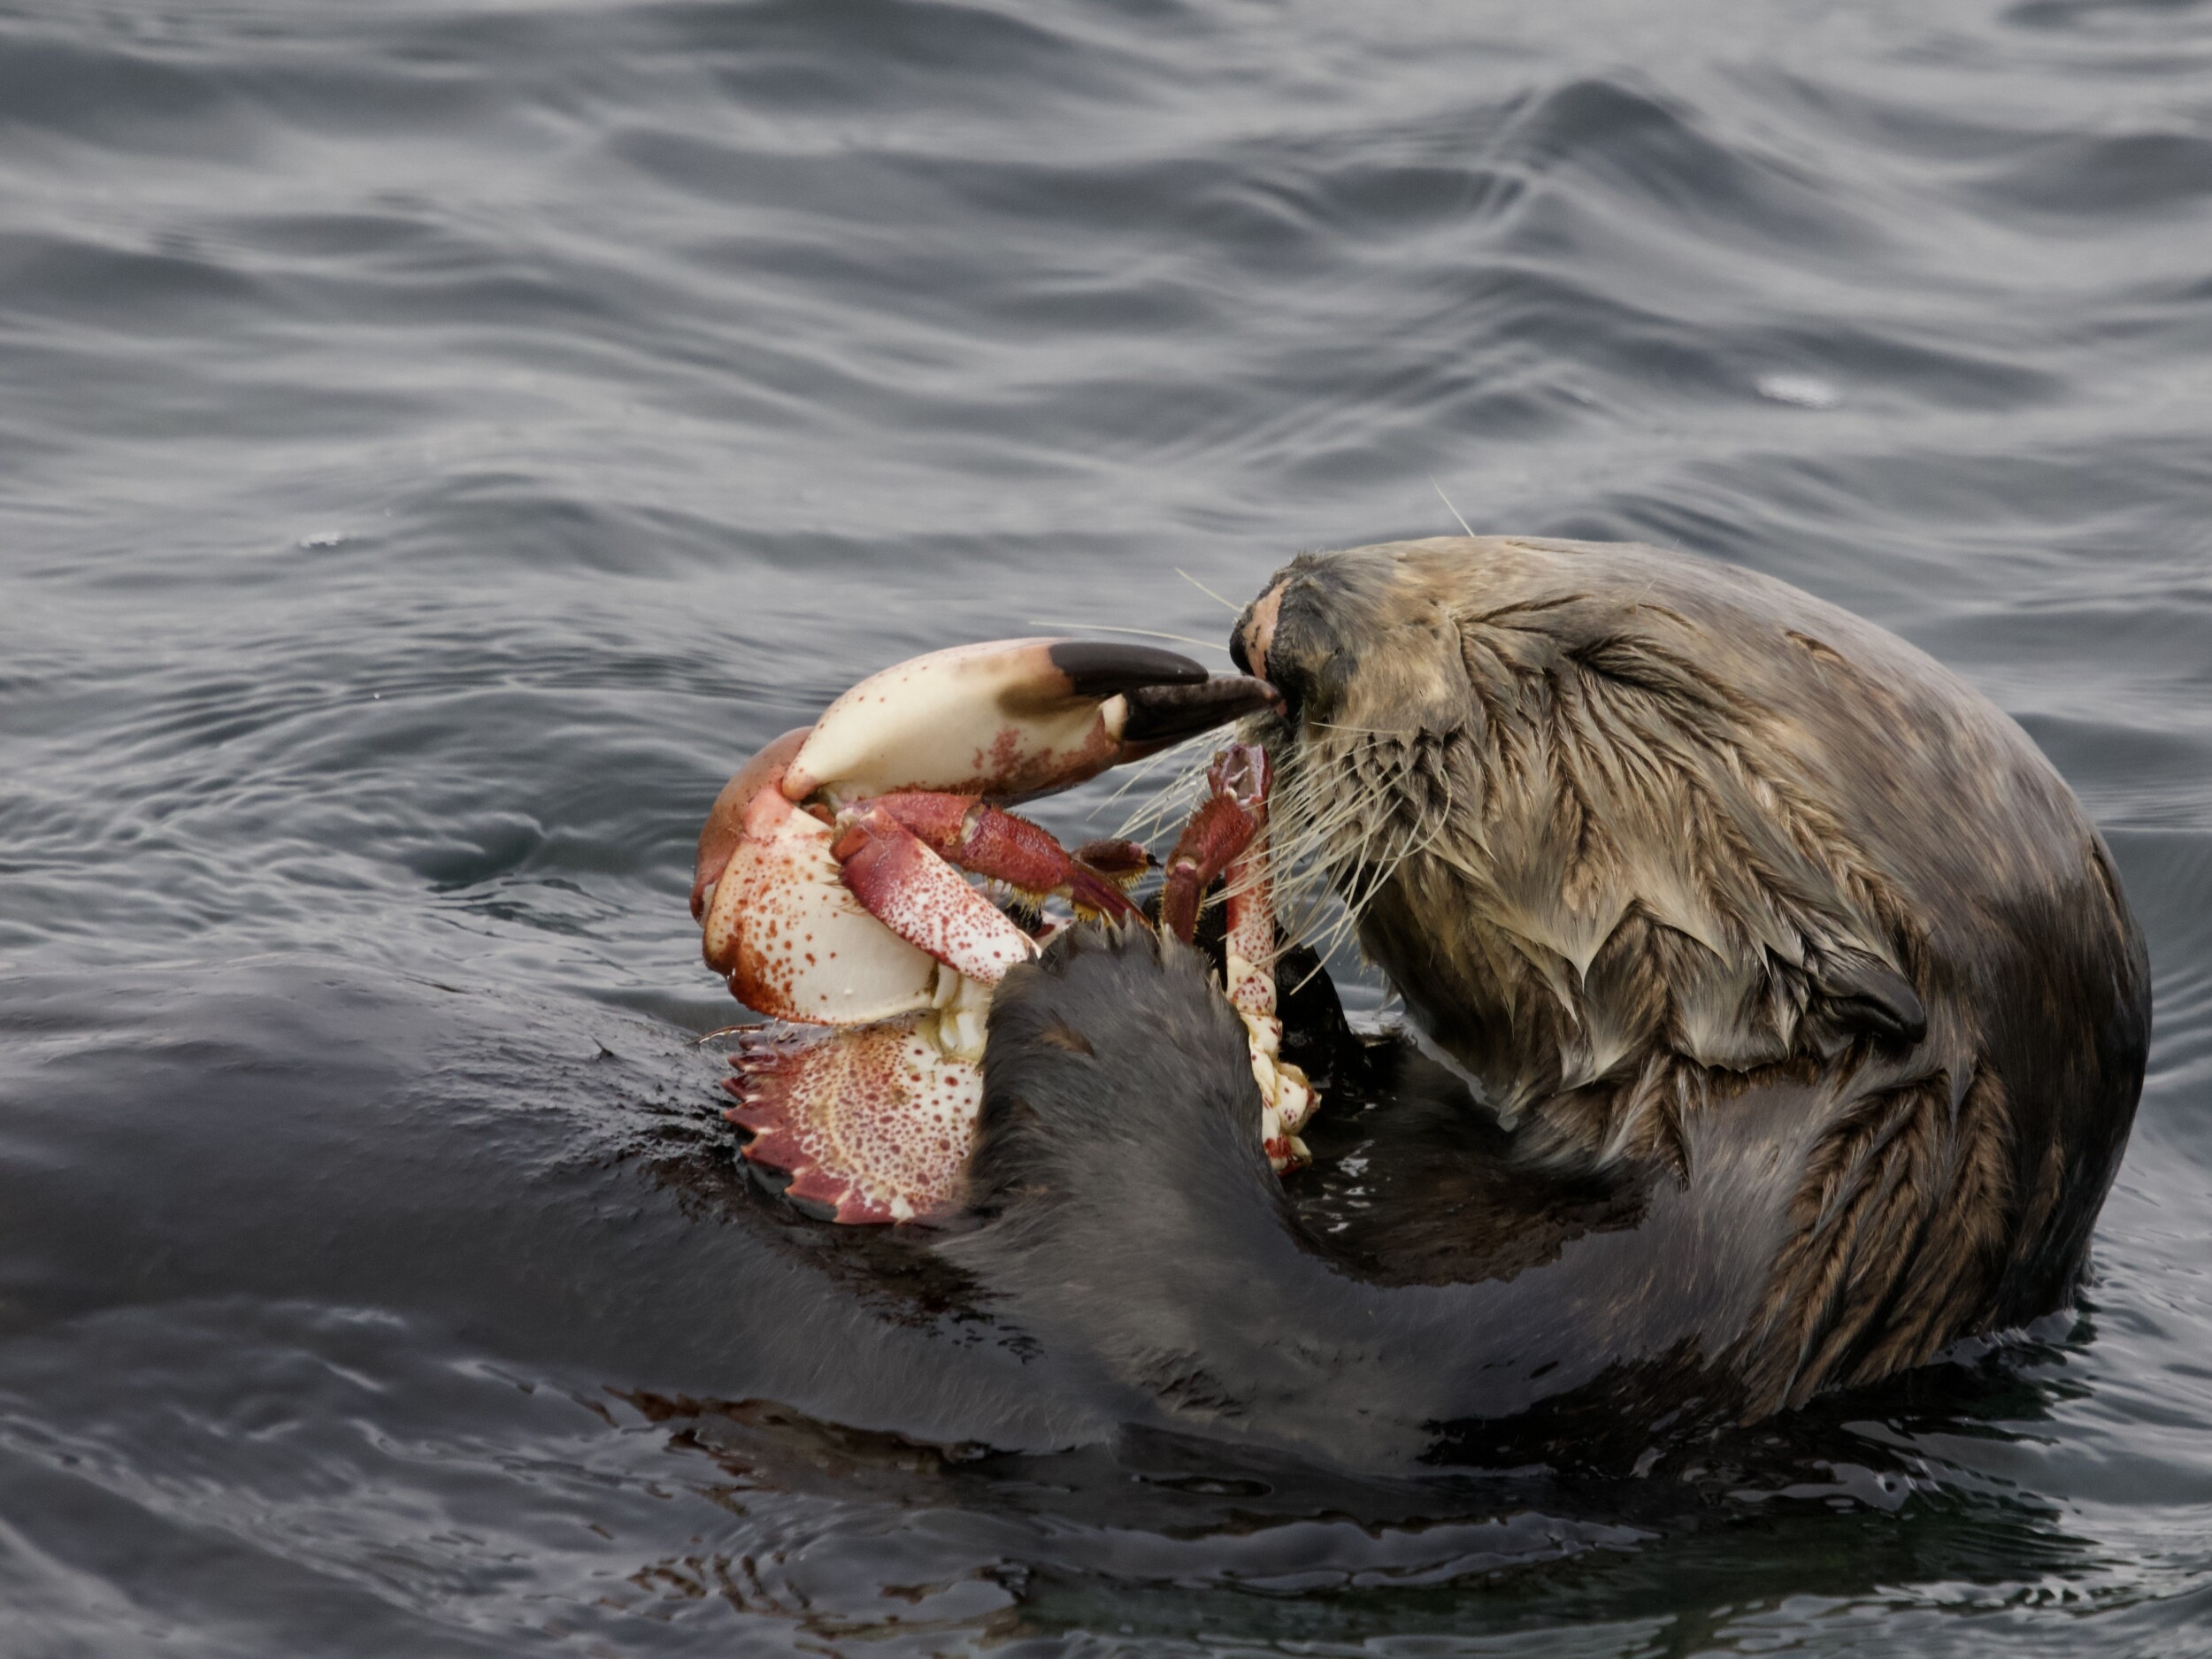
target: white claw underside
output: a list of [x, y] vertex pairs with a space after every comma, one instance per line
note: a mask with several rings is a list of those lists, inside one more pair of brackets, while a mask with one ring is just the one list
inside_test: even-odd
[[704, 949], [709, 962], [727, 964], [732, 990], [744, 1004], [772, 1018], [818, 1025], [856, 1025], [918, 1012], [932, 1007], [937, 986], [937, 961], [893, 933], [863, 907], [846, 887], [831, 852], [832, 831], [771, 789], [762, 790], [747, 813], [743, 836], [718, 884], [704, 919]]
[[910, 659], [860, 681], [829, 705], [787, 770], [783, 792], [799, 801], [826, 788], [847, 800], [918, 788], [1017, 797], [1095, 774], [1114, 760], [1127, 706], [1122, 698], [1039, 697], [1034, 691], [1050, 641], [1041, 639], [955, 647]]

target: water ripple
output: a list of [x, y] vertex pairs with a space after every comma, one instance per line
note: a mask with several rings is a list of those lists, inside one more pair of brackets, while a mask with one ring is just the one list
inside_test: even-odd
[[[733, 4], [119, 4], [0, 14], [0, 525], [8, 555], [0, 637], [0, 1585], [18, 1640], [44, 1653], [816, 1651], [1642, 1653], [1723, 1647], [2183, 1651], [2212, 1594], [2198, 1517], [2212, 1486], [2203, 1186], [2212, 1149], [2212, 580], [2208, 563], [2212, 10], [2157, 0], [1463, 9], [1193, 0], [748, 0]], [[1089, 618], [1217, 640], [1225, 619], [1177, 570], [1239, 598], [1293, 549], [1451, 529], [1431, 480], [1479, 527], [1657, 539], [1782, 576], [1906, 634], [2019, 716], [2101, 823], [2152, 942], [2159, 1030], [2133, 1150], [2106, 1210], [2083, 1315], [1609, 1483], [1547, 1475], [1376, 1480], [1110, 1434], [893, 1243], [798, 1223], [733, 1171], [699, 1033], [731, 1017], [684, 911], [692, 834], [733, 764], [872, 667], [926, 647]], [[1042, 809], [1080, 828], [1103, 788]]]

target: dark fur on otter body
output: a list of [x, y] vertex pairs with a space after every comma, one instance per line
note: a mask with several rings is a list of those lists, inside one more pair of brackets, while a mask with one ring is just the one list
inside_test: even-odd
[[1449, 1422], [1509, 1417], [1563, 1391], [1643, 1377], [1653, 1406], [1695, 1394], [1750, 1417], [1922, 1363], [1955, 1337], [2021, 1324], [2070, 1300], [2135, 1109], [2148, 1035], [2147, 964], [2105, 849], [2066, 787], [2014, 722], [1921, 653], [1839, 610], [1760, 576], [1638, 546], [1480, 538], [1393, 544], [1295, 560], [1238, 624], [1240, 664], [1276, 682], [1287, 706], [1261, 733], [1278, 761], [1277, 848], [1311, 860], [1359, 913], [1359, 936], [1428, 1036], [1512, 1132], [1507, 1157], [1539, 1179], [1599, 1179], [1635, 1195], [1636, 1220], [1571, 1240], [1540, 1264], [1437, 1285], [1380, 1284], [1302, 1226], [1253, 1150], [1251, 1087], [1233, 1025], [1185, 954], [1074, 942], [1008, 980], [994, 1014], [978, 1191], [999, 1220], [958, 1246], [1034, 1318], [1079, 1296], [1073, 1336], [1150, 1409], [1292, 1439], [1407, 1445]]

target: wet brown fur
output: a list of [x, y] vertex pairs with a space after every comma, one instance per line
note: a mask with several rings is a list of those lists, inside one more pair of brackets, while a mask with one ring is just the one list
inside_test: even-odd
[[1273, 810], [1279, 858], [1316, 871], [1355, 911], [1361, 947], [1388, 972], [1417, 1020], [1535, 1156], [1556, 1166], [1648, 1161], [1686, 1180], [1696, 1124], [1724, 1130], [1732, 1098], [1761, 1083], [1796, 1083], [1818, 1122], [1796, 1169], [1787, 1236], [1732, 1356], [1755, 1414], [1921, 1363], [1955, 1337], [2033, 1317], [2070, 1296], [2139, 1091], [2148, 1019], [2147, 964], [2103, 846], [2065, 786], [2013, 721], [1917, 650], [1843, 611], [1758, 575], [1636, 546], [1477, 537], [1390, 544], [1296, 560], [1240, 623], [1239, 645], [1290, 697], [1288, 715], [1260, 721], [1280, 770]]

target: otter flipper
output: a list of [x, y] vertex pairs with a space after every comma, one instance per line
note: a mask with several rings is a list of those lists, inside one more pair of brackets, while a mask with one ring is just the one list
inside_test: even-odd
[[1830, 1012], [1839, 1023], [1885, 1041], [1916, 1043], [1926, 1035], [1927, 1018], [1924, 1005], [1911, 984], [1903, 976], [1870, 955], [1836, 953], [1824, 957], [1815, 983], [1828, 1001]]

